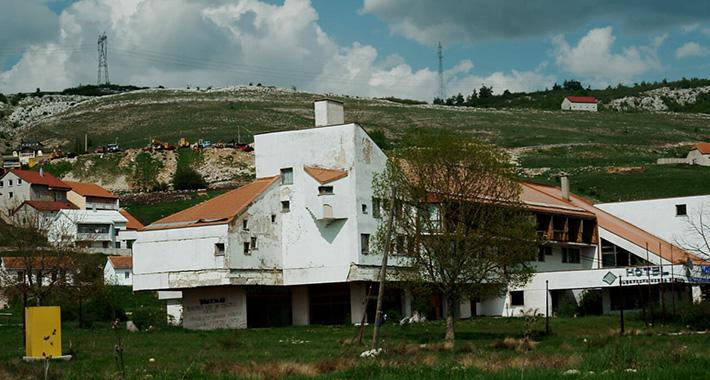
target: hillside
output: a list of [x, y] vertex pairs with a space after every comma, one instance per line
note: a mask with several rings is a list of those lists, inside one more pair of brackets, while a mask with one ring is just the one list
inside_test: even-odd
[[[578, 113], [524, 109], [502, 109], [402, 104], [394, 101], [333, 96], [345, 103], [346, 120], [359, 123], [384, 145], [396, 144], [404, 131], [411, 128], [453, 128], [494, 143], [509, 150], [521, 168], [521, 175], [540, 181], [552, 181], [562, 171], [572, 175], [573, 188], [593, 198], [605, 201], [691, 194], [706, 192], [710, 177], [710, 168], [665, 166], [654, 165], [657, 158], [683, 156], [692, 143], [710, 140], [710, 115], [693, 113], [629, 112]], [[146, 145], [151, 137], [175, 144], [181, 136], [193, 141], [201, 138], [213, 141], [230, 141], [240, 136], [243, 142], [251, 142], [252, 134], [289, 129], [307, 128], [313, 125], [312, 101], [323, 96], [264, 87], [236, 87], [223, 89], [147, 89], [81, 100], [54, 113], [35, 112], [38, 116], [26, 119], [13, 127], [14, 138], [37, 138], [50, 145], [60, 145], [68, 152], [80, 147], [86, 133], [93, 147], [116, 141], [124, 147], [140, 148]], [[80, 164], [72, 163], [65, 173], [88, 173]], [[207, 166], [213, 171], [233, 164], [217, 160]], [[164, 168], [173, 159], [166, 156], [161, 162]], [[70, 178], [87, 179], [75, 174]]]

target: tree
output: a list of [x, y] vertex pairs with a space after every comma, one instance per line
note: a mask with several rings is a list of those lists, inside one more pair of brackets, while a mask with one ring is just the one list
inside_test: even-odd
[[508, 288], [525, 284], [533, 272], [528, 262], [534, 259], [538, 246], [534, 222], [520, 200], [521, 188], [515, 179], [515, 172], [504, 153], [492, 146], [448, 130], [438, 130], [431, 132], [419, 132], [405, 138], [407, 148], [394, 151], [383, 174], [377, 177], [374, 185], [376, 197], [388, 200], [388, 189], [397, 188], [397, 199], [393, 202], [387, 202], [386, 207], [395, 207], [394, 236], [389, 240], [381, 227], [375, 239], [380, 250], [388, 244], [393, 246], [393, 255], [409, 255], [410, 269], [399, 272], [402, 279], [441, 293], [448, 305], [446, 316], [447, 325], [446, 340], [453, 344], [455, 333], [454, 307], [465, 297], [487, 297], [504, 293]]
[[492, 86], [488, 87], [484, 85], [482, 85], [478, 92], [478, 97], [481, 99], [488, 98], [493, 96], [493, 88]]
[[464, 106], [465, 104], [465, 100], [464, 96], [460, 93], [458, 93], [455, 98], [454, 105], [457, 106]]
[[580, 91], [584, 89], [581, 83], [581, 82], [571, 79], [569, 80], [565, 80], [563, 83], [563, 89], [569, 91]]
[[706, 260], [710, 260], [710, 209], [709, 209], [702, 205], [695, 210], [689, 213], [687, 220], [687, 229], [691, 236], [685, 237], [687, 238], [678, 239], [677, 243], [683, 248]]
[[207, 187], [207, 185], [202, 176], [194, 169], [188, 166], [184, 166], [177, 169], [174, 175], [173, 180], [173, 185], [174, 189], [179, 190], [192, 190], [203, 189]]

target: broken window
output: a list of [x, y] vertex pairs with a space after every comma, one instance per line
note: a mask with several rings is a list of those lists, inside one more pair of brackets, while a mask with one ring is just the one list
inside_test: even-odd
[[333, 186], [319, 186], [318, 189], [319, 195], [332, 195], [333, 193]]
[[243, 245], [243, 252], [245, 255], [249, 255], [251, 254], [250, 247], [250, 242], [244, 242]]
[[215, 243], [215, 255], [218, 256], [223, 256], [225, 253], [225, 244], [223, 243]]
[[676, 216], [686, 216], [687, 214], [687, 208], [686, 204], [679, 204], [675, 206], [676, 208]]
[[256, 250], [258, 249], [257, 242], [257, 237], [251, 237], [251, 250]]
[[368, 255], [369, 253], [370, 238], [370, 234], [361, 234], [361, 254], [364, 255]]
[[361, 206], [362, 210], [363, 215], [364, 214], [368, 214], [368, 208], [367, 204], [362, 204]]
[[281, 202], [282, 208], [282, 212], [290, 212], [290, 201], [283, 201]]
[[522, 291], [512, 291], [511, 290], [510, 295], [511, 306], [524, 306], [524, 292]]
[[562, 262], [565, 263], [580, 263], [580, 250], [577, 248], [563, 248], [562, 251]]
[[271, 214], [271, 221], [272, 223], [276, 223], [276, 216], [275, 214]]
[[282, 168], [280, 172], [281, 172], [281, 185], [289, 185], [293, 184], [293, 168]]
[[242, 224], [242, 228], [244, 231], [248, 231], [249, 230], [248, 225], [248, 221], [247, 219], [243, 219]]

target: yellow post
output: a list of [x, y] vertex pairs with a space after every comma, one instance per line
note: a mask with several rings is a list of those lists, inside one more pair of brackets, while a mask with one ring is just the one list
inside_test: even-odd
[[34, 358], [57, 357], [62, 356], [61, 347], [61, 327], [60, 306], [42, 306], [40, 307], [25, 307], [26, 328], [25, 332], [26, 340], [26, 356], [30, 358]]

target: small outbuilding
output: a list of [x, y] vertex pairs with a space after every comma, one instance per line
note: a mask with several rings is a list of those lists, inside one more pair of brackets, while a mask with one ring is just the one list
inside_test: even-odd
[[710, 143], [699, 143], [694, 145], [692, 149], [689, 152], [686, 158], [687, 162], [692, 165], [710, 166]]
[[562, 102], [561, 107], [562, 110], [580, 111], [598, 112], [598, 101], [596, 98], [588, 96], [566, 96]]

